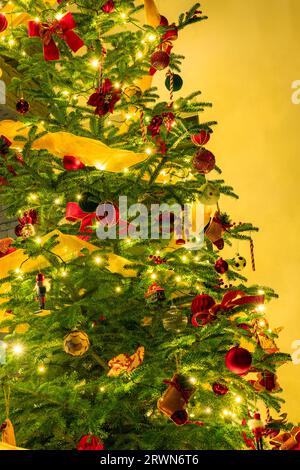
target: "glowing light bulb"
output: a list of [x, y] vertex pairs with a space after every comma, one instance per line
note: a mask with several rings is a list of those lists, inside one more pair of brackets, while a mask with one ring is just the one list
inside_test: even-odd
[[125, 19], [127, 16], [125, 12], [122, 12], [120, 15], [122, 19]]
[[39, 237], [38, 236], [35, 240], [35, 241], [37, 244], [41, 244], [42, 243], [42, 239]]
[[55, 18], [59, 21], [63, 18], [64, 14], [60, 13], [57, 13], [55, 16]]
[[8, 347], [7, 343], [3, 342], [2, 345], [2, 346], [5, 351]]
[[102, 259], [100, 257], [96, 257], [95, 259], [95, 263], [99, 265], [100, 263], [101, 265]]
[[195, 377], [191, 377], [189, 380], [192, 384], [196, 384], [197, 383], [197, 379]]
[[94, 68], [97, 69], [99, 67], [100, 63], [98, 59], [94, 59], [90, 61], [90, 65]]
[[185, 255], [183, 256], [182, 257], [182, 261], [185, 262], [187, 261], [187, 256]]
[[129, 169], [128, 168], [124, 168], [123, 171], [126, 175], [129, 171]]
[[155, 273], [152, 273], [150, 277], [152, 277], [150, 278], [154, 280], [158, 277], [157, 276]]
[[46, 369], [45, 370], [45, 366], [42, 365], [38, 367], [38, 372], [42, 374], [45, 373]]
[[105, 170], [106, 165], [104, 164], [102, 164], [98, 162], [98, 163], [95, 164], [95, 166], [98, 170], [103, 171]]
[[258, 306], [257, 309], [258, 312], [264, 312], [265, 310], [265, 306], [262, 304]]
[[121, 287], [119, 286], [117, 287], [116, 287], [115, 291], [118, 293], [122, 292], [121, 291]]
[[62, 202], [61, 201], [60, 198], [56, 198], [54, 201], [55, 204], [58, 205]]
[[17, 354], [17, 356], [22, 354], [23, 352], [23, 346], [19, 344], [13, 346], [13, 351], [16, 356]]
[[67, 90], [63, 90], [62, 93], [64, 96], [68, 96], [69, 95], [69, 91]]
[[258, 294], [260, 295], [264, 295], [265, 291], [264, 293], [264, 290], [260, 289], [259, 291], [258, 289]]
[[145, 151], [147, 155], [151, 155], [152, 153], [152, 149], [149, 147], [147, 147]]
[[207, 407], [205, 410], [205, 413], [210, 414], [212, 412], [211, 408]]
[[259, 325], [262, 327], [266, 326], [265, 325], [265, 320], [264, 322], [263, 320], [259, 322]]
[[119, 84], [121, 83], [116, 82], [114, 85], [115, 88], [118, 89], [119, 89], [121, 85]]
[[79, 193], [76, 197], [77, 200], [81, 200], [82, 197]]
[[229, 411], [228, 410], [224, 410], [223, 413], [224, 416], [228, 416], [229, 415]]
[[179, 282], [177, 283], [181, 282], [182, 279], [181, 276], [176, 276], [175, 280], [177, 281], [175, 282]]
[[239, 396], [238, 395], [235, 399], [236, 403], [241, 403], [242, 402], [242, 398]]
[[130, 120], [132, 116], [130, 115], [132, 114], [126, 114], [125, 118], [126, 116], [126, 120]]
[[200, 256], [197, 256], [193, 259], [197, 262], [198, 262], [200, 258], [198, 257]]
[[156, 37], [154, 34], [149, 34], [148, 36], [148, 40], [151, 42], [155, 41]]
[[104, 388], [103, 386], [99, 388], [100, 392], [104, 392], [105, 390], [105, 386]]
[[137, 58], [139, 58], [139, 59], [143, 57], [143, 54], [140, 50], [137, 54]]
[[9, 39], [8, 44], [10, 45], [8, 46], [13, 46], [15, 44], [15, 40], [13, 39]]
[[62, 277], [67, 277], [68, 274], [66, 270], [63, 270], [61, 273]]
[[41, 20], [37, 17], [33, 20], [37, 23], [41, 22], [39, 21]]

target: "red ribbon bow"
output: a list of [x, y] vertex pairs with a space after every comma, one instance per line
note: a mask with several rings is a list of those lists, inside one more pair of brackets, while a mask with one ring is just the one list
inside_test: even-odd
[[[96, 213], [87, 213], [82, 210], [77, 203], [73, 202], [68, 202], [66, 209], [66, 220], [70, 222], [76, 222], [81, 221], [80, 229], [79, 229], [81, 233], [90, 233], [94, 231], [90, 228], [86, 228], [91, 226], [93, 221], [96, 217]], [[78, 238], [87, 241], [92, 237], [85, 235], [78, 235]]]
[[[238, 290], [230, 291], [225, 294], [220, 304], [215, 304], [206, 311], [196, 312], [192, 317], [192, 324], [197, 327], [199, 327], [215, 319], [217, 313], [221, 310], [229, 310], [236, 306], [244, 305], [249, 304], [260, 304], [264, 303], [265, 296], [263, 295], [247, 296], [244, 292]], [[207, 319], [200, 325], [197, 320], [198, 317], [203, 317], [206, 313]]]
[[28, 21], [28, 33], [29, 37], [41, 37], [43, 42], [44, 56], [45, 60], [49, 61], [54, 60], [59, 60], [60, 56], [59, 50], [53, 38], [53, 34], [64, 40], [71, 50], [75, 52], [81, 48], [84, 44], [83, 40], [72, 30], [76, 27], [76, 23], [71, 13], [69, 12], [59, 20], [56, 20], [49, 24], [45, 23], [41, 23], [34, 21]]

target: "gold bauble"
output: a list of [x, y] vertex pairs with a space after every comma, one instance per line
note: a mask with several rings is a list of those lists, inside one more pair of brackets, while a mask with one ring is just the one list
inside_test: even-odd
[[88, 335], [85, 332], [81, 331], [74, 331], [70, 333], [64, 338], [64, 351], [68, 354], [74, 356], [81, 356], [85, 354], [88, 350], [90, 346], [90, 343]]

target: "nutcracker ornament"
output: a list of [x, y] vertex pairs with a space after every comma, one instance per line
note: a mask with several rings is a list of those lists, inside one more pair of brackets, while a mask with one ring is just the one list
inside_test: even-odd
[[47, 291], [45, 284], [45, 275], [42, 273], [38, 273], [36, 277], [36, 291], [37, 295], [40, 305], [40, 310], [45, 310], [46, 291]]
[[164, 394], [158, 401], [157, 405], [159, 410], [174, 422], [178, 426], [188, 424], [188, 414], [186, 410], [186, 407], [190, 399], [195, 392], [195, 388], [191, 382], [190, 379], [183, 375], [179, 374], [175, 374], [170, 382], [169, 380], [164, 380], [164, 382], [168, 387]]
[[248, 421], [248, 425], [254, 436], [255, 441], [257, 449], [258, 450], [263, 450], [263, 437], [265, 433], [265, 427], [261, 419], [260, 413], [256, 412], [255, 412], [252, 419]]

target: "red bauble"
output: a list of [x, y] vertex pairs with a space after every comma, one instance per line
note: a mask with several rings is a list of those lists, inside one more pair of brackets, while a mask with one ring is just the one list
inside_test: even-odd
[[6, 30], [8, 26], [8, 21], [6, 15], [2, 14], [0, 14], [0, 32], [2, 32]]
[[158, 52], [153, 53], [151, 57], [151, 65], [157, 70], [162, 70], [168, 67], [170, 63], [170, 55], [163, 51], [156, 51]]
[[176, 241], [176, 245], [181, 246], [186, 244], [186, 243], [184, 239], [177, 239]]
[[210, 296], [206, 294], [200, 294], [195, 297], [192, 302], [191, 306], [191, 310], [193, 314], [200, 313], [208, 312], [215, 304], [215, 303], [214, 299]]
[[85, 168], [85, 165], [76, 157], [68, 155], [65, 155], [63, 159], [63, 163], [64, 167], [67, 171], [76, 171]]
[[80, 451], [103, 450], [105, 449], [103, 442], [97, 437], [89, 434], [82, 437], [79, 442], [76, 448], [76, 449]]
[[227, 272], [229, 268], [229, 266], [227, 262], [221, 258], [219, 258], [216, 262], [214, 268], [215, 266], [215, 269], [219, 274], [223, 274]]
[[199, 148], [201, 149], [198, 149], [193, 159], [193, 165], [196, 170], [200, 173], [202, 174], [206, 174], [213, 170], [215, 167], [215, 158], [213, 154], [209, 151], [203, 148]]
[[228, 351], [225, 358], [225, 362], [226, 366], [230, 371], [235, 373], [239, 375], [242, 375], [248, 372], [251, 366], [252, 362], [252, 356], [248, 350], [237, 346], [238, 347], [234, 347]]
[[212, 387], [213, 391], [216, 395], [222, 396], [227, 394], [229, 390], [227, 386], [220, 383], [215, 382]]
[[202, 146], [206, 144], [210, 139], [210, 134], [209, 132], [205, 130], [201, 130], [198, 134], [195, 134], [191, 135], [191, 139], [194, 144], [198, 146]]
[[25, 100], [22, 97], [16, 104], [16, 111], [21, 114], [25, 114], [29, 112], [30, 108], [30, 104]]
[[101, 8], [103, 12], [108, 13], [112, 13], [115, 9], [115, 5], [113, 0], [109, 0], [101, 7], [103, 8]]

